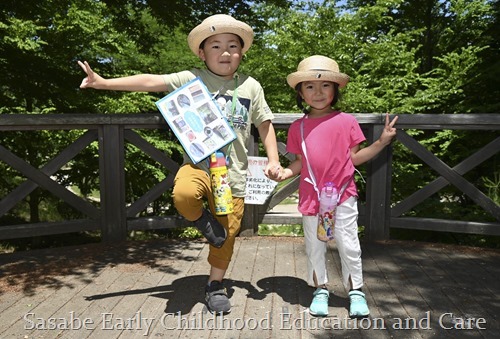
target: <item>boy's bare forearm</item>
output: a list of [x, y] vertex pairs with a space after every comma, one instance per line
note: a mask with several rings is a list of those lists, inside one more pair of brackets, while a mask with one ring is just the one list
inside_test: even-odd
[[259, 135], [265, 148], [266, 152], [269, 162], [279, 163], [279, 156], [277, 147], [277, 143], [275, 131], [271, 121], [265, 121], [258, 127]]
[[96, 89], [123, 91], [153, 92], [161, 92], [167, 90], [165, 83], [161, 75], [147, 74], [140, 74], [125, 77], [109, 79], [103, 79], [95, 83], [92, 87]]

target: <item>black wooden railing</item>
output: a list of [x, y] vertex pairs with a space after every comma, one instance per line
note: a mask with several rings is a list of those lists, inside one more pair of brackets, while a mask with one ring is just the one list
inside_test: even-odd
[[[152, 217], [135, 217], [165, 192], [172, 188], [174, 177], [179, 165], [140, 136], [135, 130], [160, 129], [167, 128], [160, 114], [102, 115], [80, 114], [30, 115], [0, 114], [0, 131], [21, 131], [25, 133], [38, 130], [82, 130], [86, 132], [42, 167], [37, 169], [0, 143], [0, 160], [26, 177], [26, 181], [0, 199], [0, 218], [7, 213], [35, 189], [40, 186], [85, 215], [86, 219], [0, 226], [0, 239], [8, 239], [95, 230], [101, 230], [104, 241], [116, 241], [125, 239], [129, 231], [191, 226], [189, 222], [178, 216]], [[391, 204], [392, 155], [390, 146], [366, 165], [366, 202], [360, 203], [359, 224], [365, 226], [365, 234], [368, 240], [388, 239], [390, 228], [415, 229], [493, 235], [500, 235], [500, 207], [471, 183], [463, 175], [482, 162], [498, 154], [500, 147], [500, 114], [408, 114], [399, 116], [397, 140], [438, 173], [440, 177], [401, 201]], [[477, 130], [494, 131], [494, 139], [467, 159], [452, 168], [440, 160], [405, 131], [409, 129], [422, 130]], [[475, 222], [426, 218], [411, 218], [401, 216], [448, 184], [454, 185], [492, 216], [495, 222]], [[74, 193], [54, 180], [51, 176], [73, 159], [76, 155], [97, 140], [99, 156], [100, 208]], [[133, 144], [163, 166], [167, 176], [138, 200], [128, 203], [125, 191], [125, 174], [124, 170], [125, 146], [127, 142]], [[271, 196], [265, 205], [246, 205], [241, 235], [250, 236], [255, 234], [259, 224], [297, 224], [302, 222], [299, 214], [268, 213], [271, 209], [297, 190], [299, 181], [295, 178]], [[370, 143], [379, 136], [384, 126], [384, 116], [377, 114], [354, 114], [362, 127]], [[274, 123], [276, 129], [287, 129], [300, 114], [277, 114]], [[258, 137], [249, 148], [249, 155], [258, 155]], [[284, 143], [280, 141], [279, 148], [282, 155], [287, 156]]]

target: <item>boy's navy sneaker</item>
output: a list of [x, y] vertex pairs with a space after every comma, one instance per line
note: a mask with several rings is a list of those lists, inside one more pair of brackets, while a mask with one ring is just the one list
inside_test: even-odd
[[205, 298], [207, 305], [208, 310], [212, 313], [219, 314], [226, 314], [230, 313], [231, 309], [231, 305], [226, 290], [221, 282], [215, 280], [205, 287]]
[[200, 231], [210, 244], [218, 248], [222, 247], [227, 237], [227, 232], [223, 225], [219, 223], [215, 217], [207, 210], [203, 209], [202, 216], [198, 219], [194, 221], [194, 224]]

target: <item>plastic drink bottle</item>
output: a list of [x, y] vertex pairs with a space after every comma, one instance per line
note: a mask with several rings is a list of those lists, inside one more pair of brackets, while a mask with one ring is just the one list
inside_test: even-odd
[[215, 203], [215, 211], [216, 215], [224, 215], [233, 213], [233, 205], [231, 188], [229, 184], [228, 170], [227, 170], [225, 157], [223, 153], [218, 151], [211, 155], [209, 167], [212, 189]]
[[320, 193], [320, 204], [319, 209], [318, 220], [317, 235], [318, 239], [322, 241], [326, 241], [333, 240], [334, 238], [335, 213], [338, 200], [338, 190], [332, 182], [326, 182]]

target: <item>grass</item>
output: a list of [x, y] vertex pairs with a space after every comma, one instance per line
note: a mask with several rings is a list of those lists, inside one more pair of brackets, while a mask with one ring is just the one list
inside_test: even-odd
[[276, 225], [260, 224], [258, 230], [258, 236], [282, 236], [303, 237], [304, 235], [302, 225], [298, 224], [294, 225], [289, 225], [285, 224], [281, 225]]

